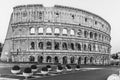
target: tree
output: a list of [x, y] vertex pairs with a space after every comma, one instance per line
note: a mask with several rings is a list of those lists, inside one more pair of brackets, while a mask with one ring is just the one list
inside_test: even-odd
[[119, 55], [118, 57], [118, 54], [113, 54], [112, 53], [111, 58], [116, 59], [118, 59]]
[[2, 52], [3, 46], [3, 45], [4, 44], [0, 43], [0, 57]]

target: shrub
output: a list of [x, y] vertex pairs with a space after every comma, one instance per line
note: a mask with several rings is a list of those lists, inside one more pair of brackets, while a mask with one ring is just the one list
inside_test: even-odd
[[80, 65], [76, 65], [76, 68], [80, 68]]
[[51, 66], [49, 65], [45, 66], [48, 68], [51, 68]]
[[31, 65], [31, 69], [37, 69], [37, 66], [35, 65]]
[[14, 65], [12, 68], [12, 70], [20, 70], [20, 67], [18, 65]]
[[24, 73], [32, 73], [32, 72], [31, 68], [28, 67], [24, 69]]
[[62, 70], [64, 68], [60, 65], [56, 66], [58, 67], [58, 70]]
[[70, 65], [66, 65], [67, 70], [68, 69], [71, 69], [71, 66]]
[[43, 71], [48, 71], [48, 68], [47, 67], [43, 67], [42, 70]]

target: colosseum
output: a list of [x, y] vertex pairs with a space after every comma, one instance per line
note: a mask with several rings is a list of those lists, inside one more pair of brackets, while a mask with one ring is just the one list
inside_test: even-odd
[[30, 62], [47, 63], [51, 63], [72, 64], [93, 64], [104, 65], [109, 64], [109, 56], [111, 51], [111, 47], [110, 43], [111, 39], [110, 35], [111, 27], [109, 23], [105, 20], [99, 16], [93, 13], [80, 9], [65, 6], [57, 5], [53, 6], [55, 7], [44, 7], [43, 5], [39, 4], [31, 4], [29, 5], [20, 5], [13, 8], [13, 12], [12, 12], [9, 24], [7, 34], [5, 40], [1, 58], [2, 61], [13, 62]]

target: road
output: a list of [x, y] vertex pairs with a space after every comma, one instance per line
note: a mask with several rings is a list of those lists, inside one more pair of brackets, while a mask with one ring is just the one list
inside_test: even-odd
[[[34, 79], [36, 78], [33, 79], [29, 79], [32, 80], [106, 80], [109, 75], [114, 73], [117, 74], [118, 74], [119, 68], [113, 67], [109, 68], [111, 67], [96, 67], [99, 69], [87, 70], [73, 71], [69, 73], [63, 74], [52, 76], [50, 76], [38, 78]], [[8, 66], [2, 67], [4, 66], [0, 67], [0, 74], [11, 74], [10, 69], [12, 68]]]
[[[81, 71], [72, 73], [59, 75], [50, 77], [41, 78], [40, 80], [102, 80], [106, 80], [109, 75], [114, 73], [118, 74], [118, 69], [112, 68], [114, 69], [106, 69], [108, 68], [104, 69], [92, 70], [85, 71]], [[35, 80], [39, 80], [40, 79], [33, 79]]]

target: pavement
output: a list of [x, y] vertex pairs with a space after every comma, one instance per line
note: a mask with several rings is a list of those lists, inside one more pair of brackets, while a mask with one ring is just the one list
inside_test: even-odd
[[[74, 71], [65, 71], [61, 74], [55, 73], [54, 71], [52, 72], [48, 75], [44, 76], [40, 74], [40, 72], [37, 73], [39, 74], [34, 74], [33, 77], [28, 79], [29, 80], [106, 80], [109, 75], [114, 74], [118, 74], [118, 72], [120, 69], [119, 67], [104, 66], [100, 66], [86, 65], [88, 66], [84, 65], [81, 65], [81, 69], [78, 71], [72, 70]], [[23, 80], [26, 78], [21, 74], [19, 74], [15, 75], [10, 72], [12, 71], [10, 71], [12, 66], [16, 64], [12, 64], [0, 63], [0, 80]], [[23, 68], [27, 66], [30, 66], [30, 64], [17, 64]], [[41, 65], [38, 65], [39, 69], [40, 68], [43, 66], [45, 66], [45, 64]], [[54, 67], [55, 67], [55, 65], [51, 65]]]

